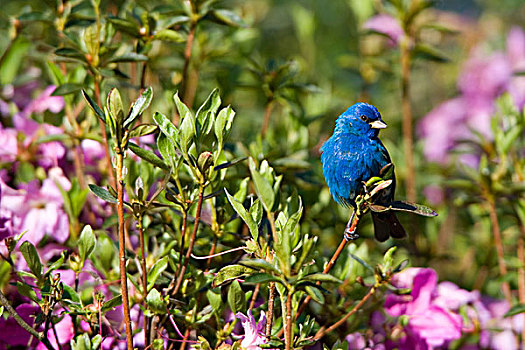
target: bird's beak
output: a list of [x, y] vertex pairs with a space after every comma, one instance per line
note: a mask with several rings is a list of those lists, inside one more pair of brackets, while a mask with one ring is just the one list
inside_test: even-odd
[[376, 120], [370, 123], [371, 128], [379, 129], [383, 129], [387, 127], [387, 124], [380, 120]]

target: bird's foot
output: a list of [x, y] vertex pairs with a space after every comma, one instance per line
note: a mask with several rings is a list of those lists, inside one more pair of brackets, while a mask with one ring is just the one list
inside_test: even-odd
[[359, 234], [357, 234], [355, 229], [351, 231], [350, 228], [351, 227], [347, 227], [344, 232], [344, 238], [348, 241], [350, 241], [358, 239], [360, 237]]

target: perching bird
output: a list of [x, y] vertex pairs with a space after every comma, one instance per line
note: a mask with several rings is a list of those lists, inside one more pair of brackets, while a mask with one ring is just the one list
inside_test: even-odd
[[[382, 168], [391, 162], [388, 152], [378, 137], [379, 130], [388, 127], [381, 119], [379, 111], [374, 106], [364, 103], [356, 103], [337, 118], [334, 133], [324, 144], [321, 149], [322, 153], [321, 158], [323, 166], [323, 174], [333, 197], [336, 202], [346, 207], [351, 206], [355, 209], [344, 234], [347, 239], [354, 237], [353, 232], [348, 232], [356, 207], [355, 197], [365, 192], [364, 183], [374, 176], [378, 176]], [[392, 210], [383, 212], [372, 212], [376, 240], [383, 242], [391, 236], [395, 238], [404, 238], [407, 234]], [[378, 204], [387, 204], [393, 202], [395, 189], [395, 175], [391, 185], [385, 189], [378, 200]]]

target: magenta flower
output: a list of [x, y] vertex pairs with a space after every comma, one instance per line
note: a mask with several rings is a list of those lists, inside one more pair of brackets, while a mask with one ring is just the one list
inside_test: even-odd
[[[0, 316], [0, 349], [4, 349], [8, 346], [13, 347], [27, 347], [31, 335], [25, 330], [11, 317], [5, 319]], [[34, 318], [40, 309], [36, 306], [29, 304], [22, 304], [17, 306], [15, 310], [21, 317], [25, 321], [30, 325], [34, 325]]]
[[36, 245], [47, 234], [59, 243], [64, 243], [69, 236], [69, 220], [63, 209], [63, 199], [59, 189], [57, 183], [65, 190], [69, 190], [71, 186], [70, 182], [63, 174], [61, 168], [51, 168], [48, 173], [48, 178], [44, 180], [40, 187], [37, 180], [21, 185], [19, 190], [15, 190], [9, 187], [4, 183], [0, 181], [0, 185], [2, 192], [2, 200], [0, 204], [0, 212], [4, 215], [9, 215], [11, 223], [12, 230], [11, 234], [17, 234], [26, 231], [21, 241], [27, 240]]
[[381, 33], [389, 37], [389, 41], [392, 46], [398, 45], [404, 35], [404, 31], [400, 24], [393, 16], [386, 14], [379, 14], [368, 19], [363, 26], [364, 29], [366, 29]]
[[240, 320], [244, 331], [244, 337], [242, 335], [241, 348], [248, 350], [259, 350], [260, 348], [258, 345], [266, 343], [266, 339], [264, 335], [264, 329], [266, 322], [266, 318], [264, 313], [262, 311], [258, 322], [256, 322], [250, 310], [248, 309], [247, 316], [239, 312], [235, 316]]
[[[449, 161], [451, 151], [458, 149], [459, 140], [473, 138], [472, 129], [487, 137], [491, 138], [491, 117], [494, 112], [496, 99], [507, 91], [513, 98], [515, 104], [520, 110], [525, 104], [525, 77], [513, 74], [525, 69], [525, 33], [521, 28], [515, 27], [508, 34], [506, 52], [495, 52], [489, 55], [481, 48], [475, 49], [464, 65], [463, 70], [458, 79], [458, 87], [460, 95], [437, 106], [422, 119], [418, 126], [419, 135], [425, 140], [424, 153], [428, 160], [444, 164]], [[464, 164], [475, 167], [478, 163], [479, 155], [471, 154], [460, 158]]]
[[[427, 344], [425, 348], [430, 349], [445, 345], [449, 341], [461, 338], [462, 322], [462, 317], [436, 304], [434, 298], [436, 293], [437, 281], [437, 275], [435, 271], [431, 269], [420, 268], [416, 269], [412, 268], [398, 274], [393, 281], [394, 285], [404, 288], [409, 286], [413, 289], [409, 295], [396, 295], [392, 294], [388, 296], [385, 302], [385, 311], [391, 316], [397, 317], [404, 316], [408, 316], [408, 323], [405, 329], [407, 333], [407, 337], [422, 343]], [[413, 283], [407, 283], [411, 278]]]

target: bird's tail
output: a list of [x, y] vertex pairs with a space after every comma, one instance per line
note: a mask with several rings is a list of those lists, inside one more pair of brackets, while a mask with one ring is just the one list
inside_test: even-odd
[[378, 241], [383, 242], [387, 240], [390, 236], [397, 239], [403, 238], [407, 236], [406, 232], [393, 211], [388, 211], [384, 212], [373, 212], [372, 215], [374, 226], [375, 237]]

